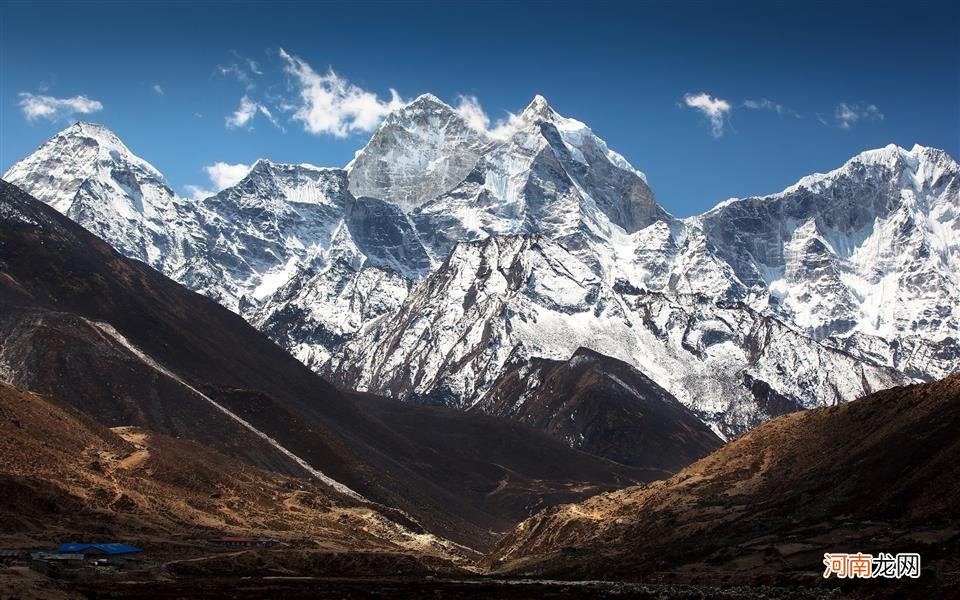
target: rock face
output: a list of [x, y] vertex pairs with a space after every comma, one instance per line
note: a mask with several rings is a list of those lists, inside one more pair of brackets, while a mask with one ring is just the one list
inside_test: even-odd
[[[782, 412], [843, 402], [891, 385], [941, 377], [960, 368], [960, 241], [960, 166], [942, 151], [918, 146], [909, 151], [895, 146], [864, 152], [834, 172], [809, 176], [777, 195], [726, 201], [702, 215], [678, 220], [659, 207], [645, 177], [581, 122], [559, 115], [539, 96], [495, 134], [474, 130], [461, 114], [427, 94], [390, 115], [345, 170], [259, 162], [242, 182], [200, 202], [187, 202], [170, 193], [159, 175], [100, 127], [80, 124], [64, 131], [4, 175], [123, 250], [241, 314], [308, 365], [346, 387], [467, 409], [477, 405], [513, 358], [567, 361], [580, 346], [624, 361], [655, 381], [723, 435], [737, 435]], [[129, 206], [130, 219], [117, 224], [118, 209], [70, 213], [81, 186], [86, 207]], [[111, 176], [130, 167], [152, 192], [137, 195]], [[89, 146], [116, 150], [78, 151]]]
[[278, 290], [251, 318], [251, 323], [290, 352], [310, 368], [319, 371], [328, 361], [331, 355], [330, 349], [338, 349], [355, 336], [364, 325], [396, 313], [408, 294], [411, 281], [392, 270], [375, 267], [357, 269], [345, 261], [338, 261], [326, 269], [318, 272], [307, 270], [298, 273]]
[[466, 120], [434, 96], [426, 94], [390, 114], [365, 147], [346, 168], [349, 173], [351, 191], [354, 195], [379, 198], [391, 202], [407, 213], [436, 196], [456, 186], [475, 165], [483, 149], [490, 141], [487, 135], [470, 127]]
[[[937, 382], [891, 389], [843, 405], [796, 413], [765, 423], [667, 480], [598, 496], [583, 503], [554, 507], [519, 525], [487, 559], [494, 572], [565, 579], [624, 578], [655, 582], [677, 577], [686, 583], [736, 585], [820, 579], [825, 552], [920, 552], [924, 575], [903, 585], [902, 595], [914, 595], [921, 584], [924, 596], [939, 597], [956, 588], [959, 539], [956, 528], [960, 442], [955, 430], [960, 424], [960, 374]], [[892, 592], [897, 582], [885, 579], [884, 589]]]

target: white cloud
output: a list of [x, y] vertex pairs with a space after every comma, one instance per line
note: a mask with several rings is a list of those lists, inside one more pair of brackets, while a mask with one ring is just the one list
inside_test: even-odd
[[152, 87], [152, 90], [159, 95], [164, 95], [165, 93], [162, 87], [158, 84], [154, 84]]
[[247, 58], [246, 61], [249, 71], [256, 75], [263, 75], [263, 71], [260, 68], [257, 62], [251, 59]]
[[275, 126], [282, 129], [272, 113], [267, 107], [253, 100], [246, 95], [241, 98], [239, 106], [235, 112], [225, 118], [225, 122], [227, 127], [232, 129], [246, 127], [258, 113], [264, 116]]
[[202, 200], [216, 194], [217, 193], [213, 191], [200, 186], [192, 185], [185, 185], [184, 188], [187, 196], [196, 201]]
[[467, 123], [472, 128], [478, 131], [486, 132], [490, 125], [490, 120], [482, 108], [478, 100], [475, 96], [460, 95], [458, 98], [458, 104], [454, 109]]
[[104, 108], [101, 102], [89, 98], [84, 95], [80, 95], [68, 98], [58, 98], [46, 95], [37, 95], [21, 91], [19, 105], [28, 121], [34, 121], [41, 118], [52, 121], [56, 121], [62, 118], [68, 118], [75, 114], [88, 114], [100, 111]]
[[742, 107], [754, 110], [767, 110], [775, 112], [779, 115], [786, 115], [800, 118], [801, 116], [797, 111], [778, 103], [772, 101], [766, 98], [763, 98], [755, 100], [749, 99], [743, 101]]
[[240, 163], [234, 164], [219, 161], [203, 168], [217, 191], [236, 184], [248, 174], [251, 168], [250, 165]]
[[187, 195], [195, 200], [200, 200], [214, 195], [218, 192], [239, 182], [249, 173], [252, 166], [240, 163], [234, 164], [219, 161], [211, 165], [205, 166], [204, 170], [208, 176], [212, 189], [206, 186], [188, 185], [184, 186]]
[[731, 106], [729, 102], [723, 99], [711, 97], [709, 94], [702, 92], [696, 94], [690, 93], [684, 94], [684, 101], [687, 106], [699, 111], [709, 118], [711, 125], [711, 133], [713, 137], [718, 138], [722, 136], [725, 128], [727, 117], [731, 110]]
[[327, 134], [342, 138], [356, 132], [372, 132], [389, 112], [404, 105], [396, 90], [390, 89], [391, 97], [388, 101], [381, 100], [375, 93], [363, 89], [339, 76], [331, 69], [324, 75], [319, 74], [305, 61], [280, 49], [280, 56], [285, 62], [284, 70], [293, 80], [299, 96], [299, 102], [290, 103], [294, 119], [302, 122], [306, 131], [316, 135]]
[[485, 112], [475, 96], [460, 95], [455, 110], [467, 123], [470, 127], [478, 131], [484, 132], [497, 139], [507, 139], [515, 130], [520, 117], [510, 112], [506, 117], [491, 125], [491, 120]]
[[838, 127], [842, 129], [849, 129], [860, 120], [883, 120], [885, 115], [878, 109], [876, 105], [863, 103], [855, 103], [849, 104], [842, 102], [835, 109], [831, 121], [818, 114], [818, 119], [825, 125]]
[[241, 100], [238, 109], [232, 115], [228, 115], [225, 119], [228, 128], [237, 128], [245, 126], [248, 122], [252, 120], [256, 114], [259, 105], [244, 95]]
[[217, 65], [216, 69], [219, 74], [225, 77], [231, 77], [243, 85], [246, 90], [251, 90], [256, 87], [252, 75], [259, 75], [260, 71], [254, 71], [250, 72], [245, 68], [237, 64], [229, 65]]

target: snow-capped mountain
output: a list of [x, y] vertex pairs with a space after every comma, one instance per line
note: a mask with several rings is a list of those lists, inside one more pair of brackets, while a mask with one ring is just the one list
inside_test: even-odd
[[95, 233], [126, 255], [152, 265], [162, 271], [171, 272], [193, 256], [193, 249], [205, 241], [199, 226], [202, 219], [195, 206], [174, 194], [161, 174], [149, 163], [133, 154], [112, 132], [103, 126], [81, 122], [68, 127], [43, 144], [38, 150], [9, 169], [3, 177]]
[[390, 268], [410, 277], [429, 271], [430, 261], [411, 228], [394, 205], [374, 198], [355, 198], [348, 190], [347, 174], [344, 170], [301, 165], [279, 164], [260, 159], [240, 182], [201, 202], [201, 208], [214, 216], [206, 229], [214, 242], [209, 254], [210, 262], [219, 268], [216, 279], [204, 282], [204, 273], [194, 273], [189, 265], [181, 279], [189, 286], [221, 301], [230, 308], [246, 313], [258, 306], [297, 275], [306, 271], [320, 272], [341, 261], [358, 270], [365, 266]]
[[310, 366], [344, 385], [412, 400], [483, 410], [487, 393], [506, 370], [539, 358], [566, 362], [580, 347], [619, 359], [649, 377], [725, 435], [738, 434], [766, 418], [794, 409], [841, 402], [915, 378], [933, 378], [960, 369], [958, 201], [960, 167], [942, 151], [917, 146], [909, 151], [893, 146], [859, 155], [834, 172], [809, 176], [777, 195], [726, 201], [703, 215], [678, 220], [659, 206], [644, 176], [580, 122], [560, 115], [539, 95], [497, 136], [473, 128], [458, 112], [429, 94], [393, 112], [345, 170], [259, 161], [243, 181], [199, 202], [173, 195], [157, 171], [129, 152], [107, 129], [82, 123], [67, 129], [7, 172], [5, 178], [68, 214], [130, 256], [139, 258], [238, 312]]
[[751, 290], [766, 298], [772, 311], [816, 338], [853, 350], [879, 358], [876, 345], [889, 345], [881, 360], [911, 374], [941, 377], [956, 369], [956, 359], [943, 361], [937, 348], [945, 344], [956, 349], [960, 318], [960, 228], [958, 196], [960, 188], [957, 163], [941, 150], [916, 146], [910, 151], [892, 145], [860, 154], [833, 172], [808, 176], [778, 195], [727, 202], [692, 221], [703, 229], [722, 257]]
[[634, 169], [619, 155], [612, 151], [581, 122], [558, 115], [541, 96], [537, 96], [514, 121], [512, 134], [504, 141], [491, 145], [477, 163], [456, 186], [417, 207], [410, 215], [424, 242], [438, 257], [445, 258], [458, 241], [482, 239], [494, 235], [537, 233], [562, 241], [571, 249], [582, 250], [582, 256], [591, 261], [598, 253], [591, 247], [598, 243], [606, 243], [620, 231], [630, 233], [668, 215], [656, 203], [642, 173]]
[[442, 266], [413, 290], [396, 315], [383, 319], [342, 347], [323, 372], [336, 383], [416, 401], [470, 408], [480, 404], [509, 364], [535, 357], [566, 361], [582, 346], [632, 364], [726, 436], [739, 433], [770, 417], [794, 410], [842, 402], [907, 381], [898, 371], [869, 363], [818, 342], [774, 318], [760, 314], [743, 304], [697, 295], [669, 295], [640, 290], [623, 279], [610, 283], [559, 243], [538, 235], [489, 237], [484, 241], [459, 243]]

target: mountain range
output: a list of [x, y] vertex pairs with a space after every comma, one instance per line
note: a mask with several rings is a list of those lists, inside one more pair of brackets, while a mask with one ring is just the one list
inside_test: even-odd
[[[801, 409], [842, 403], [871, 392], [914, 381], [938, 379], [960, 367], [958, 339], [960, 168], [944, 151], [918, 146], [908, 150], [894, 146], [864, 152], [830, 173], [807, 176], [777, 195], [727, 200], [701, 216], [675, 218], [658, 204], [644, 174], [611, 149], [583, 123], [560, 115], [539, 95], [497, 135], [475, 129], [450, 106], [426, 94], [388, 115], [368, 143], [344, 169], [257, 161], [242, 181], [210, 197], [194, 201], [175, 194], [159, 172], [102, 126], [78, 122], [9, 169], [3, 178], [57, 209], [118, 249], [236, 312], [308, 366], [342, 388], [547, 424], [556, 414], [532, 415], [519, 408], [547, 379], [532, 375], [543, 361], [574, 362], [581, 348], [627, 364], [724, 438], [740, 435], [768, 418]], [[520, 372], [513, 384], [516, 406], [504, 406], [502, 381]], [[582, 442], [568, 431], [544, 426], [576, 449]]]
[[[677, 219], [658, 204], [646, 178], [579, 121], [561, 116], [541, 96], [496, 132], [475, 129], [451, 107], [427, 94], [389, 114], [364, 149], [343, 169], [257, 161], [240, 182], [206, 198], [184, 198], [107, 128], [85, 122], [71, 125], [5, 173], [0, 191], [0, 544], [27, 548], [96, 534], [148, 547], [150, 560], [120, 586], [100, 573], [71, 583], [0, 568], [0, 588], [59, 598], [74, 592], [118, 599], [150, 591], [162, 597], [362, 596], [403, 597], [635, 596], [832, 598], [839, 588], [819, 576], [826, 551], [923, 552], [923, 577], [882, 588], [840, 582], [843, 594], [940, 597], [957, 586], [957, 506], [958, 308], [960, 168], [945, 152], [919, 146], [865, 151], [831, 173], [810, 175], [777, 195], [724, 201], [703, 215]], [[209, 538], [223, 535], [270, 536], [280, 548], [234, 552], [210, 547]]]

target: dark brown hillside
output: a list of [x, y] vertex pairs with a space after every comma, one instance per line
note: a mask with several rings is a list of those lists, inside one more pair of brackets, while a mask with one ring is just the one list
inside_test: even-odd
[[723, 441], [672, 395], [629, 364], [582, 347], [567, 361], [534, 358], [515, 363], [506, 369], [474, 409], [513, 419], [540, 429], [578, 449], [624, 464], [660, 470], [663, 475], [672, 474], [719, 447]]
[[414, 564], [422, 558], [436, 559], [438, 564], [459, 558], [439, 544], [425, 543], [422, 537], [391, 522], [377, 507], [331, 492], [318, 483], [258, 469], [194, 443], [130, 427], [106, 429], [75, 409], [59, 405], [43, 397], [0, 382], [0, 547], [47, 547], [64, 541], [97, 538], [124, 539], [144, 548], [155, 562], [170, 553], [189, 556], [208, 554], [216, 550], [197, 540], [224, 535], [247, 535], [277, 538], [296, 548], [332, 553], [378, 553], [409, 557]]
[[[0, 184], [0, 378], [40, 393], [55, 402], [78, 409], [107, 427], [132, 426], [193, 441], [257, 466], [304, 477], [306, 471], [219, 410], [211, 401], [232, 411], [325, 474], [375, 502], [402, 509], [430, 531], [474, 547], [487, 547], [505, 530], [540, 507], [541, 498], [565, 502], [652, 478], [650, 473], [575, 452], [558, 441], [522, 426], [439, 411], [418, 411], [398, 419], [393, 407], [379, 402], [357, 403], [324, 381], [232, 313], [209, 300], [178, 285], [142, 263], [126, 259], [78, 225], [9, 184]], [[446, 437], [428, 442], [400, 424], [411, 420], [424, 430], [444, 429]], [[495, 461], [478, 452], [493, 438], [505, 440]], [[533, 456], [551, 456], [550, 460], [531, 461]]]
[[834, 585], [821, 579], [823, 552], [920, 552], [925, 568], [920, 581], [903, 582], [900, 588], [882, 580], [844, 584], [849, 590], [869, 592], [911, 588], [913, 592], [958, 589], [960, 535], [960, 374], [938, 382], [890, 389], [844, 405], [788, 415], [766, 423], [664, 481], [598, 496], [583, 503], [554, 507], [521, 524], [488, 558], [493, 570], [503, 573], [572, 578], [613, 578], [696, 581], [706, 583], [787, 581]]

